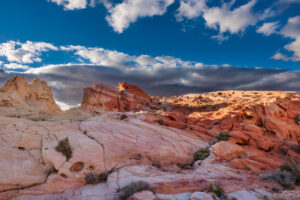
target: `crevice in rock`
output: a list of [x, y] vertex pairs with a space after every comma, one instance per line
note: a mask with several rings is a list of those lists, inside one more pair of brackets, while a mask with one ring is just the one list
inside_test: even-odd
[[87, 131], [83, 131], [81, 128], [81, 122], [79, 125], [79, 129], [81, 133], [90, 139], [94, 141], [100, 146], [101, 146], [103, 153], [103, 163], [105, 171], [107, 171], [106, 163], [105, 148], [104, 144], [103, 144], [95, 139], [95, 138], [89, 135]]

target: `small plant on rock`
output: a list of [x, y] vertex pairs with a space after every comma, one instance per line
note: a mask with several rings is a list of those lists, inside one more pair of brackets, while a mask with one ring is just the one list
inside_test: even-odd
[[295, 163], [291, 161], [288, 162], [280, 166], [280, 171], [284, 172], [284, 171], [288, 172], [292, 174], [295, 180], [295, 184], [298, 185], [300, 185], [300, 167], [299, 163], [295, 162]]
[[219, 134], [216, 138], [217, 142], [224, 141], [228, 141], [230, 137], [230, 136], [228, 132], [223, 132], [219, 133]]
[[102, 173], [98, 174], [90, 172], [91, 173], [86, 174], [85, 179], [86, 183], [89, 184], [96, 184], [100, 183], [105, 182], [107, 181], [108, 173]]
[[56, 146], [55, 150], [62, 153], [65, 157], [66, 155], [67, 160], [69, 160], [72, 156], [72, 149], [69, 143], [68, 137], [66, 137], [66, 138], [59, 141], [57, 146]]
[[166, 125], [164, 121], [160, 119], [161, 120], [157, 120], [157, 123], [161, 125]]
[[120, 120], [123, 120], [128, 118], [128, 116], [124, 114], [123, 113], [120, 117]]
[[209, 147], [207, 147], [199, 149], [196, 153], [195, 151], [194, 158], [195, 161], [199, 160], [203, 160], [207, 158], [210, 154], [210, 150]]
[[290, 172], [286, 171], [281, 171], [279, 170], [272, 174], [264, 174], [260, 176], [267, 181], [269, 179], [274, 180], [285, 189], [292, 190], [290, 189], [294, 189], [295, 183], [295, 179], [293, 175]]
[[221, 141], [228, 141], [230, 137], [229, 133], [227, 132], [220, 132], [213, 141], [210, 142], [211, 145], [213, 145]]
[[213, 186], [211, 183], [209, 187], [209, 192], [211, 192], [215, 194], [215, 195], [221, 199], [226, 199], [226, 196], [223, 188], [219, 185]]
[[138, 192], [140, 192], [144, 190], [146, 190], [154, 192], [153, 188], [147, 183], [143, 181], [137, 181], [139, 182], [134, 182], [124, 187], [120, 190], [119, 196], [120, 200], [127, 200], [129, 197]]

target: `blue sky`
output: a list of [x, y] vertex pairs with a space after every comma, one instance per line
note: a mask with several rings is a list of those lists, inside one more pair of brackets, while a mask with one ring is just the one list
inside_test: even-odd
[[[52, 74], [58, 74], [66, 68], [73, 69], [79, 66], [85, 74], [88, 68], [95, 67], [100, 71], [107, 70], [120, 70], [123, 76], [118, 78], [147, 86], [155, 95], [157, 90], [154, 86], [161, 84], [173, 88], [182, 88], [180, 93], [199, 91], [210, 91], [218, 89], [267, 89], [300, 90], [299, 82], [294, 82], [298, 77], [286, 78], [282, 73], [298, 74], [300, 69], [300, 0], [169, 0], [25, 0], [2, 0], [0, 4], [0, 66], [6, 75], [1, 79], [5, 79], [7, 74], [20, 73], [30, 76], [41, 76], [50, 81], [57, 83], [61, 80]], [[224, 70], [232, 70], [239, 74], [244, 75], [249, 67], [252, 74], [261, 73], [254, 70], [262, 69], [267, 71], [264, 76], [259, 79], [249, 79], [249, 84], [234, 82], [228, 85], [219, 82], [215, 79], [225, 79]], [[133, 77], [130, 73], [142, 76], [147, 76], [152, 86]], [[208, 75], [211, 69], [221, 77], [212, 78]], [[207, 80], [212, 87], [198, 88]], [[113, 76], [105, 82], [115, 83], [117, 78]], [[176, 79], [169, 79], [171, 73], [181, 73], [176, 75]], [[269, 79], [273, 81], [274, 88], [269, 87]], [[183, 71], [190, 74], [181, 77]], [[58, 92], [60, 87], [53, 83]], [[226, 85], [216, 88], [216, 84]], [[86, 86], [89, 82], [80, 86]]]

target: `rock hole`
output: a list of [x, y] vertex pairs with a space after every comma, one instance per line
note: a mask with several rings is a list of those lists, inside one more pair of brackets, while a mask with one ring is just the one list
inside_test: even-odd
[[91, 165], [87, 168], [90, 170], [94, 170], [94, 166]]
[[67, 175], [63, 173], [59, 175], [62, 176], [60, 177], [67, 178]]
[[84, 167], [84, 163], [80, 161], [81, 162], [77, 162], [72, 165], [69, 170], [73, 172], [77, 172], [81, 171]]
[[21, 151], [24, 151], [26, 149], [23, 147], [19, 147], [17, 148]]

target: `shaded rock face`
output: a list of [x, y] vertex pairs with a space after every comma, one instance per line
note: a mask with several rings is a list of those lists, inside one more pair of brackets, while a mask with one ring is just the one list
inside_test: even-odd
[[151, 98], [141, 89], [137, 86], [132, 85], [125, 82], [120, 82], [118, 88], [114, 88], [114, 87], [101, 84], [96, 84], [90, 87], [84, 89], [84, 94], [82, 102], [82, 108], [95, 112], [110, 111], [122, 111], [120, 112], [133, 111], [141, 110], [146, 104], [151, 102]]
[[25, 76], [14, 76], [8, 80], [2, 88], [0, 88], [0, 106], [5, 107], [12, 107], [35, 112], [41, 112], [51, 114], [57, 114], [61, 112], [60, 108], [55, 102], [53, 97], [52, 90], [48, 85], [47, 82], [43, 81], [39, 79], [35, 79], [29, 84]]

